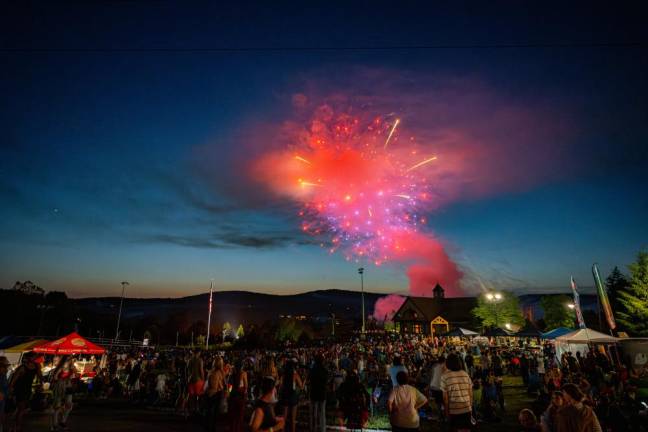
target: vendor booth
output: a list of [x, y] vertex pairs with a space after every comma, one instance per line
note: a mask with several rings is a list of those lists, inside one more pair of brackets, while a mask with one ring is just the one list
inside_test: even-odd
[[622, 361], [633, 370], [631, 376], [636, 377], [631, 380], [631, 384], [637, 387], [637, 394], [640, 398], [648, 400], [648, 338], [619, 338], [619, 344], [621, 351]]
[[575, 355], [578, 351], [583, 355], [585, 355], [589, 349], [589, 345], [596, 344], [615, 344], [618, 340], [618, 338], [586, 328], [584, 328], [566, 334], [555, 339], [556, 349], [556, 354], [559, 358], [565, 352], [571, 352]]
[[31, 351], [36, 346], [41, 345], [47, 341], [43, 339], [37, 339], [30, 341], [26, 342], [1, 350], [0, 351], [0, 355], [5, 356], [8, 360], [11, 366], [14, 367], [20, 364], [21, 361], [24, 354]]
[[460, 327], [454, 329], [444, 333], [439, 336], [446, 338], [455, 344], [461, 345], [467, 343], [469, 339], [471, 340], [480, 335], [479, 333]]
[[479, 335], [479, 333], [460, 327], [458, 327], [454, 329], [441, 335], [443, 337], [474, 337]]
[[33, 352], [52, 355], [81, 355], [87, 357], [83, 359], [76, 359], [75, 366], [80, 373], [82, 378], [94, 376], [94, 367], [96, 363], [93, 358], [89, 358], [86, 356], [104, 355], [105, 349], [87, 340], [76, 333], [72, 333], [54, 341], [46, 342], [33, 348]]

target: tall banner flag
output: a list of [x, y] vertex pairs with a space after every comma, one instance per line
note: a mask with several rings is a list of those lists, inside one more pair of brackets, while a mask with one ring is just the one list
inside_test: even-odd
[[596, 264], [593, 264], [592, 271], [594, 278], [600, 303], [606, 318], [609, 327], [612, 331], [616, 328], [616, 323], [613, 314], [612, 308], [608, 298], [607, 293], [601, 281], [598, 268]]
[[586, 328], [580, 304], [580, 299], [576, 284], [574, 278], [570, 276], [571, 282], [571, 286], [573, 294], [574, 302], [574, 307], [579, 327], [582, 329]]

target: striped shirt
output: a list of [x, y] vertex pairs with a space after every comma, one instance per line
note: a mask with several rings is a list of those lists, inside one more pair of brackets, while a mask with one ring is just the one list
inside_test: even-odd
[[449, 415], [456, 415], [471, 412], [472, 408], [471, 404], [472, 394], [472, 382], [469, 376], [463, 369], [459, 371], [448, 371], [444, 372], [441, 378], [441, 383], [440, 387], [442, 391], [448, 395], [449, 409]]

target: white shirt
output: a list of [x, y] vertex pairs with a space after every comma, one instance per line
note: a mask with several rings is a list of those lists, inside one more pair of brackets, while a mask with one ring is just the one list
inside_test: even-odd
[[432, 368], [432, 379], [431, 377], [430, 387], [435, 390], [440, 390], [441, 386], [441, 378], [443, 371], [443, 364], [441, 363], [436, 363]]
[[390, 421], [393, 426], [404, 428], [418, 428], [420, 419], [416, 407], [417, 406], [425, 403], [427, 399], [419, 390], [412, 386], [408, 385], [397, 385], [390, 393], [388, 401], [392, 404], [392, 411], [390, 417]]

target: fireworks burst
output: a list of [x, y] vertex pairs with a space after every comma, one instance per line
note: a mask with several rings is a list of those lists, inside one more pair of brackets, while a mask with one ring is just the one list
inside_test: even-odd
[[399, 142], [399, 118], [390, 124], [381, 118], [367, 120], [330, 111], [324, 116], [318, 116], [312, 120], [299, 145], [295, 145], [288, 153], [273, 154], [265, 159], [265, 169], [272, 169], [273, 178], [267, 179], [276, 189], [297, 199], [301, 206], [299, 213], [302, 231], [315, 236], [327, 237], [324, 243], [331, 253], [341, 250], [348, 259], [365, 259], [379, 265], [406, 251], [408, 244], [406, 237], [419, 231], [425, 220], [421, 213], [429, 204], [431, 197], [430, 188], [436, 156], [421, 156], [419, 147], [413, 138]]

